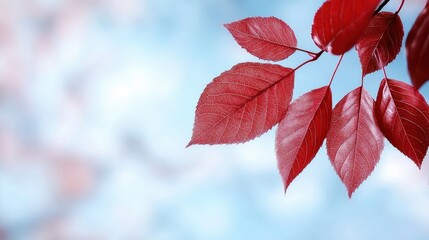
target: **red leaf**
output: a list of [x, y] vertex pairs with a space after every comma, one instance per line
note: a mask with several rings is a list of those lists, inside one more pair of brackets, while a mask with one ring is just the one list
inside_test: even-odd
[[376, 115], [379, 126], [384, 135], [394, 146], [411, 159], [420, 167], [425, 156], [429, 145], [429, 119], [426, 118], [429, 116], [429, 108], [423, 96], [413, 87], [403, 82], [389, 79], [383, 79], [379, 89], [375, 108]]
[[396, 14], [389, 12], [381, 12], [372, 18], [356, 45], [362, 67], [362, 75], [364, 76], [380, 69], [394, 60], [401, 49], [403, 36], [404, 35], [403, 26], [400, 17]]
[[327, 147], [329, 158], [337, 173], [347, 188], [350, 198], [354, 191], [371, 173], [379, 160], [383, 145], [383, 136], [376, 124], [373, 108], [374, 108], [374, 101], [369, 94], [363, 87], [359, 87], [346, 95], [335, 107], [332, 114], [331, 124], [327, 136]]
[[276, 135], [276, 151], [280, 173], [283, 179], [285, 190], [294, 179], [313, 159], [320, 148], [326, 136], [330, 122], [332, 110], [332, 102], [331, 91], [329, 87], [323, 87], [307, 93], [296, 100], [290, 105], [285, 117], [279, 124]]
[[346, 52], [353, 47], [368, 24], [380, 0], [327, 0], [315, 14], [312, 29], [312, 36], [313, 40], [318, 47], [333, 54], [340, 55]]
[[425, 82], [429, 80], [429, 69], [428, 65], [429, 61], [429, 3], [428, 1], [425, 7], [417, 18], [408, 35], [406, 42], [406, 51], [408, 66], [408, 70], [413, 84], [416, 88], [420, 88]]
[[292, 97], [293, 86], [294, 82], [294, 70], [277, 65], [256, 63], [242, 63], [235, 66], [230, 70], [223, 73], [207, 86], [200, 97], [196, 110], [195, 121], [192, 138], [188, 145], [199, 144], [220, 144], [239, 143], [247, 141], [259, 136], [269, 130], [283, 118], [285, 114]]
[[279, 19], [274, 17], [255, 17], [253, 18], [248, 18], [228, 24], [224, 25], [233, 36], [240, 46], [247, 50], [250, 53], [259, 58], [266, 60], [278, 61], [287, 58], [295, 52], [297, 45], [297, 41], [294, 32], [286, 23]]

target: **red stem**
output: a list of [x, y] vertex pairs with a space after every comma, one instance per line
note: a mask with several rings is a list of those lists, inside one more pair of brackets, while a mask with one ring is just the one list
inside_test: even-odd
[[329, 82], [329, 85], [328, 86], [330, 87], [335, 75], [340, 64], [343, 58], [344, 54], [342, 54], [339, 60], [340, 61], [338, 61], [333, 73]]
[[402, 0], [400, 5], [398, 9], [395, 13], [397, 15], [400, 11], [402, 8], [404, 4], [405, 0]]
[[324, 52], [323, 50], [317, 53], [309, 54], [312, 55], [313, 55], [312, 58], [304, 62], [298, 66], [294, 69], [293, 70], [294, 72], [303, 66], [310, 62], [316, 61], [323, 53]]
[[300, 51], [308, 54], [312, 57], [314, 57], [319, 53], [317, 53], [303, 49], [299, 48], [293, 48], [297, 51]]
[[384, 67], [382, 68], [385, 79], [387, 80], [388, 78]]

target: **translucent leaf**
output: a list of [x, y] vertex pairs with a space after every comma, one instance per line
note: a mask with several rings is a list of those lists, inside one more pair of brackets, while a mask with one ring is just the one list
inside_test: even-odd
[[286, 23], [279, 19], [274, 17], [255, 17], [251, 18], [248, 18], [228, 24], [225, 24], [225, 26], [233, 36], [240, 46], [247, 50], [251, 54], [261, 59], [275, 61], [283, 60], [291, 55], [295, 52], [297, 45], [297, 41], [294, 32]]
[[359, 87], [346, 95], [335, 107], [332, 114], [331, 123], [327, 138], [327, 145], [328, 155], [335, 170], [342, 181], [347, 186], [349, 198], [355, 190], [370, 174], [374, 169], [380, 157], [381, 152], [383, 148], [383, 136], [376, 123], [374, 112], [374, 101], [366, 90], [361, 87]]
[[425, 7], [417, 18], [408, 35], [406, 42], [406, 51], [408, 66], [408, 70], [413, 84], [416, 88], [420, 88], [425, 82], [429, 80], [429, 69], [428, 65], [429, 61], [429, 3], [428, 1]]
[[402, 41], [404, 33], [403, 26], [399, 15], [389, 12], [382, 12], [374, 16], [360, 38], [356, 45], [356, 47], [362, 67], [362, 75], [364, 76], [380, 69], [394, 60], [400, 51], [402, 45]]
[[429, 119], [426, 117], [429, 116], [429, 108], [424, 98], [414, 87], [399, 81], [388, 79], [383, 79], [379, 89], [375, 109], [377, 120], [380, 128], [384, 135], [391, 143], [394, 146], [415, 162], [418, 167], [420, 168], [427, 151], [429, 144]]
[[312, 28], [312, 38], [316, 45], [321, 49], [336, 55], [340, 55], [346, 52], [353, 47], [368, 24], [380, 0], [328, 0], [319, 8], [315, 15]]
[[296, 100], [290, 105], [285, 117], [279, 124], [276, 135], [276, 151], [279, 171], [283, 179], [285, 191], [289, 185], [302, 171], [311, 161], [315, 156], [320, 148], [325, 138], [329, 128], [332, 110], [332, 99], [330, 87], [323, 87], [305, 94]]
[[291, 100], [294, 82], [294, 73], [292, 69], [282, 67], [278, 65], [257, 63], [242, 63], [235, 66], [230, 70], [223, 73], [207, 86], [201, 95], [196, 109], [194, 126], [192, 138], [188, 145], [197, 144], [218, 144], [241, 143], [252, 139], [264, 133], [270, 129], [284, 117], [289, 104]]

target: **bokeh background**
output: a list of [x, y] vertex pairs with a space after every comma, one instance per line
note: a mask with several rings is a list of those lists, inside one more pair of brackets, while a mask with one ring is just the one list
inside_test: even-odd
[[[295, 30], [299, 47], [317, 52], [310, 36], [312, 17], [323, 1], [190, 0], [0, 0], [0, 239], [285, 239], [429, 239], [429, 158], [425, 159], [421, 170], [386, 141], [381, 160], [373, 173], [349, 199], [345, 188], [330, 165], [324, 145], [313, 161], [293, 183], [285, 194], [276, 166], [274, 147], [274, 129], [259, 138], [244, 144], [234, 145], [185, 147], [191, 137], [195, 107], [200, 93], [212, 79], [239, 62], [259, 61], [237, 45], [222, 24], [252, 16], [275, 16], [284, 20]], [[294, 98], [328, 82], [338, 58], [324, 54], [319, 60], [300, 69], [296, 74]], [[356, 53], [352, 51], [346, 54], [333, 83], [334, 104], [360, 83], [360, 67]], [[422, 0], [407, 0], [401, 14], [406, 33], [426, 1]], [[405, 54], [403, 50], [387, 69], [388, 77], [410, 82], [406, 69]], [[365, 85], [374, 98], [383, 75], [379, 72], [367, 76]], [[280, 63], [293, 68], [309, 58], [305, 54], [298, 53]], [[385, 9], [395, 11], [400, 1], [392, 0]], [[429, 87], [427, 83], [420, 91], [429, 99]]]

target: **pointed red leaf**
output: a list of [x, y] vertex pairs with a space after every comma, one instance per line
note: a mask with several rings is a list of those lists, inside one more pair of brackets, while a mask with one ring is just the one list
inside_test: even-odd
[[403, 82], [389, 79], [383, 79], [379, 89], [375, 109], [377, 119], [380, 129], [384, 135], [391, 143], [394, 146], [415, 162], [418, 167], [420, 168], [427, 151], [429, 144], [429, 119], [426, 118], [429, 116], [429, 108], [423, 96], [413, 87]]
[[297, 41], [294, 32], [286, 23], [279, 19], [274, 17], [254, 17], [252, 18], [248, 18], [228, 24], [224, 25], [233, 36], [240, 46], [247, 50], [250, 53], [257, 57], [265, 60], [278, 61], [287, 58], [295, 52], [297, 45]]
[[346, 52], [353, 47], [368, 24], [380, 0], [328, 0], [318, 10], [315, 15], [312, 28], [312, 38], [316, 45], [321, 49], [336, 55], [340, 55]]
[[383, 145], [383, 136], [376, 123], [374, 112], [374, 101], [367, 91], [363, 87], [359, 87], [347, 94], [335, 107], [332, 114], [331, 123], [327, 136], [327, 145], [328, 155], [337, 173], [347, 188], [350, 197], [355, 190], [371, 173], [379, 160]]
[[307, 93], [296, 100], [290, 105], [285, 117], [279, 124], [276, 135], [276, 151], [278, 162], [278, 167], [284, 183], [285, 190], [294, 179], [313, 159], [320, 148], [326, 136], [330, 122], [332, 110], [332, 99], [330, 87], [323, 87]]
[[417, 18], [408, 35], [406, 42], [406, 51], [408, 66], [408, 70], [413, 84], [416, 88], [420, 88], [425, 82], [429, 80], [429, 69], [428, 65], [429, 61], [429, 0], [425, 7]]
[[283, 118], [291, 100], [294, 82], [294, 70], [277, 65], [256, 63], [242, 63], [235, 66], [230, 70], [223, 73], [207, 86], [201, 95], [196, 109], [195, 122], [192, 138], [188, 145], [197, 144], [222, 144], [239, 143], [247, 141], [259, 136], [269, 130]]
[[381, 12], [372, 18], [356, 45], [356, 49], [358, 53], [362, 67], [362, 75], [364, 76], [380, 69], [394, 60], [401, 49], [404, 32], [402, 23], [399, 15], [389, 12]]

